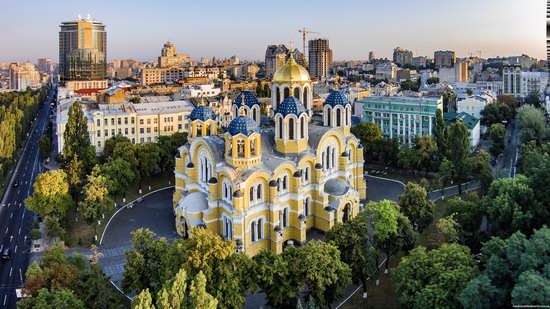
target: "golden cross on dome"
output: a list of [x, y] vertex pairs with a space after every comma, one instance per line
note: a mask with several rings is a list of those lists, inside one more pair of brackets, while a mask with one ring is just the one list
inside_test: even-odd
[[241, 92], [242, 101], [241, 103], [241, 107], [240, 116], [246, 116], [245, 109], [245, 97], [243, 92]]
[[290, 43], [290, 51], [292, 52], [293, 51], [293, 47], [294, 41], [292, 38], [289, 43]]

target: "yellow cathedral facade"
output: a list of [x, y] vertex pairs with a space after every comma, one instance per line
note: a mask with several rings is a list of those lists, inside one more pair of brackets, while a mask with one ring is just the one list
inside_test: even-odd
[[271, 98], [272, 114], [267, 120], [261, 121], [260, 106], [254, 94], [248, 91], [241, 92], [234, 101], [232, 108], [233, 119], [224, 134], [218, 134], [216, 115], [208, 106], [201, 105], [194, 108], [190, 116], [190, 133], [187, 144], [180, 147], [176, 156], [174, 204], [175, 223], [178, 233], [184, 237], [188, 237], [191, 227], [205, 228], [223, 237], [234, 241], [239, 251], [252, 256], [265, 249], [279, 254], [287, 244], [300, 245], [306, 243], [308, 232], [313, 229], [324, 232], [330, 230], [337, 223], [345, 222], [359, 213], [366, 198], [366, 184], [363, 171], [363, 149], [358, 139], [351, 132], [351, 104], [340, 91], [332, 91], [324, 102], [322, 115], [312, 113], [313, 87], [308, 71], [289, 57], [289, 61], [274, 74], [271, 85]]

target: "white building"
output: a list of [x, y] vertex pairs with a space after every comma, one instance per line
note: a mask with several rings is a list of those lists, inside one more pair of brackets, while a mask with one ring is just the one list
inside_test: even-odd
[[447, 68], [449, 67], [441, 67], [439, 70], [438, 75], [440, 84], [441, 83], [447, 83], [449, 84], [455, 82], [455, 70], [453, 67]]
[[542, 95], [548, 84], [549, 79], [548, 72], [521, 72], [521, 97], [525, 98], [526, 97], [533, 93], [540, 95]]
[[221, 91], [220, 88], [214, 88], [216, 87], [212, 84], [203, 84], [201, 85], [193, 85], [186, 88], [182, 88], [181, 91], [182, 96], [186, 98], [199, 97], [208, 97], [215, 96], [219, 95]]
[[512, 95], [518, 97], [521, 95], [521, 69], [518, 65], [514, 67], [503, 67], [503, 95]]
[[457, 100], [457, 113], [466, 113], [478, 119], [481, 119], [481, 112], [485, 107], [486, 105], [494, 103], [494, 98], [486, 94], [480, 95], [473, 95], [466, 98], [460, 99]]
[[105, 141], [114, 136], [119, 135], [125, 136], [133, 143], [157, 142], [160, 136], [171, 135], [177, 132], [188, 132], [188, 118], [195, 105], [187, 100], [171, 101], [152, 103], [144, 103], [136, 104], [128, 102], [109, 104], [100, 104], [88, 101], [83, 101], [77, 97], [58, 100], [56, 123], [56, 129], [58, 144], [58, 152], [62, 153], [64, 142], [64, 132], [68, 119], [68, 109], [76, 101], [82, 108], [88, 123], [88, 130], [91, 144], [95, 146], [97, 155], [102, 154]]
[[393, 63], [381, 63], [377, 65], [376, 70], [376, 78], [379, 79], [386, 79], [389, 81], [395, 81], [395, 80], [397, 73], [397, 65]]

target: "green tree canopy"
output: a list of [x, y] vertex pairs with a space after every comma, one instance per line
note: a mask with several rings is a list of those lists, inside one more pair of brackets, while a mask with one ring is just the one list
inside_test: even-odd
[[517, 117], [520, 130], [520, 137], [523, 143], [526, 143], [533, 140], [538, 144], [542, 142], [544, 138], [546, 138], [547, 133], [546, 124], [546, 118], [542, 109], [537, 108], [529, 105], [524, 105], [518, 109]]
[[69, 187], [66, 173], [62, 170], [52, 170], [39, 174], [33, 186], [34, 191], [32, 196], [27, 198], [25, 201], [25, 206], [31, 211], [44, 218], [49, 215], [52, 215], [64, 218], [68, 209], [74, 204], [69, 193]]
[[63, 157], [65, 158], [65, 162], [70, 162], [72, 158], [76, 155], [84, 162], [84, 166], [87, 171], [94, 165], [90, 165], [94, 162], [95, 151], [90, 143], [87, 125], [87, 119], [84, 115], [82, 108], [78, 102], [73, 102], [68, 111], [68, 118], [64, 133]]
[[111, 194], [118, 194], [126, 191], [135, 180], [136, 177], [134, 169], [128, 162], [121, 158], [117, 158], [108, 162], [107, 162], [101, 166], [101, 174], [105, 176], [106, 180], [105, 184]]
[[409, 219], [412, 224], [417, 224], [419, 230], [421, 231], [430, 225], [433, 219], [433, 215], [435, 204], [428, 199], [428, 195], [425, 189], [418, 184], [412, 182], [408, 182], [403, 193], [399, 198], [400, 211]]
[[468, 282], [476, 276], [477, 269], [468, 247], [456, 244], [443, 244], [439, 249], [428, 250], [421, 246], [412, 250], [409, 255], [402, 259], [392, 276], [401, 304], [408, 308], [458, 308], [459, 304], [457, 297], [464, 289]]
[[131, 141], [126, 137], [119, 134], [116, 135], [106, 140], [105, 143], [103, 151], [103, 156], [108, 159], [112, 158], [115, 146], [119, 143], [131, 143]]

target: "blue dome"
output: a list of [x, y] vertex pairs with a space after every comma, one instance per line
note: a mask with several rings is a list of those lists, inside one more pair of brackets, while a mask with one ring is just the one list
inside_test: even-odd
[[278, 108], [276, 112], [276, 114], [282, 114], [283, 118], [290, 114], [292, 114], [298, 116], [302, 114], [302, 113], [306, 113], [306, 110], [303, 105], [297, 98], [293, 96], [289, 96], [282, 101]]
[[227, 130], [232, 136], [236, 135], [240, 133], [245, 134], [243, 135], [248, 136], [255, 132], [259, 132], [260, 130], [258, 126], [255, 121], [251, 118], [247, 116], [238, 116], [230, 122]]
[[346, 106], [347, 105], [351, 105], [350, 101], [348, 100], [342, 92], [338, 91], [332, 91], [324, 101], [324, 105], [329, 105], [332, 107], [334, 107], [338, 105]]
[[198, 106], [194, 108], [190, 114], [190, 117], [191, 121], [197, 120], [198, 119], [202, 121], [206, 121], [209, 119], [215, 120], [216, 118], [216, 114], [207, 106]]
[[234, 105], [238, 105], [240, 107], [242, 104], [242, 98], [244, 95], [244, 101], [245, 105], [251, 108], [255, 105], [259, 105], [259, 103], [256, 96], [250, 91], [243, 91], [234, 99], [233, 103]]

